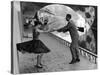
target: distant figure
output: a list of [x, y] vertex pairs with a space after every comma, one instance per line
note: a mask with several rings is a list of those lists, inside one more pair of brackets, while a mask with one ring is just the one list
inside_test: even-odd
[[19, 43], [17, 44], [17, 48], [19, 51], [23, 51], [21, 50], [28, 52], [29, 53], [33, 53], [37, 54], [37, 62], [36, 67], [38, 68], [42, 68], [43, 66], [41, 62], [43, 54], [46, 53], [50, 52], [50, 51], [41, 40], [39, 40], [38, 36], [39, 38], [39, 32], [37, 32], [35, 27], [33, 27], [33, 40], [21, 43]]
[[69, 14], [67, 14], [66, 17], [66, 19], [68, 22], [67, 26], [64, 27], [56, 31], [61, 32], [65, 32], [69, 31], [71, 36], [72, 41], [70, 47], [71, 52], [72, 56], [72, 59], [70, 63], [68, 64], [73, 64], [80, 61], [79, 57], [78, 48], [78, 43], [79, 35], [77, 31], [78, 31], [76, 26], [74, 22], [71, 20], [69, 19], [71, 19], [71, 15]]

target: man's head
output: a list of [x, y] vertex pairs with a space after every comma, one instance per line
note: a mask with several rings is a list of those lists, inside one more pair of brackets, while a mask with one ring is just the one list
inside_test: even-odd
[[71, 18], [71, 14], [67, 14], [66, 16], [66, 20], [69, 21]]

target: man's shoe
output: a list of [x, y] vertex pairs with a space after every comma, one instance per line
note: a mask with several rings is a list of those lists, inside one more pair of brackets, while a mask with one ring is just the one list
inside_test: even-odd
[[72, 64], [76, 63], [76, 60], [75, 59], [71, 59], [73, 60], [68, 64]]
[[77, 57], [76, 62], [80, 62], [80, 59], [78, 58]]

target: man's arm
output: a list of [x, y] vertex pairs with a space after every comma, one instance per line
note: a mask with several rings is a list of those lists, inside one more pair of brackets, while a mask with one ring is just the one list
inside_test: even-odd
[[64, 27], [56, 31], [60, 32], [63, 32], [64, 33], [68, 31], [69, 31], [69, 26], [68, 25]]

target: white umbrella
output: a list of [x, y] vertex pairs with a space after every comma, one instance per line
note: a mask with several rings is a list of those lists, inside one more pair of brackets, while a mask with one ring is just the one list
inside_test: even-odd
[[[53, 5], [49, 5], [44, 7], [38, 11], [38, 15], [39, 21], [43, 24], [45, 19], [49, 20], [48, 21], [47, 25], [46, 25], [42, 31], [43, 32], [47, 32], [54, 31], [63, 27], [67, 25], [68, 22], [67, 22], [65, 18], [66, 16], [66, 14], [71, 14], [72, 18], [70, 19], [73, 20], [77, 28], [78, 27], [84, 27], [85, 29], [85, 20], [81, 15], [76, 12], [71, 8], [67, 6], [59, 4], [51, 4]], [[81, 31], [81, 34], [80, 32], [78, 33], [83, 35]]]

